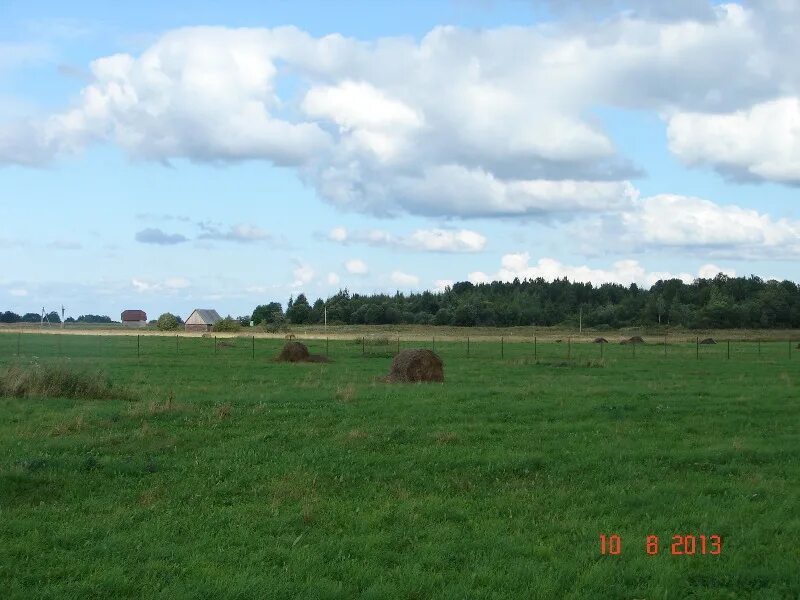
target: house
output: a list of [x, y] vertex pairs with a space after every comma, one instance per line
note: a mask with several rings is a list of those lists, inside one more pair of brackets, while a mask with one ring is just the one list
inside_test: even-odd
[[185, 321], [185, 331], [204, 332], [211, 331], [214, 324], [221, 320], [221, 318], [217, 311], [212, 309], [195, 309]]
[[121, 314], [121, 319], [123, 327], [138, 328], [142, 328], [147, 326], [147, 316], [145, 311], [136, 309], [138, 310], [124, 310]]

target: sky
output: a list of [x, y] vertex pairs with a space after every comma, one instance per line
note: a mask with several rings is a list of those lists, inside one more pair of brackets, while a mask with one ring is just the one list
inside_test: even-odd
[[216, 308], [221, 314], [248, 315], [255, 306], [305, 293], [312, 300], [346, 289], [360, 293], [441, 290], [455, 282], [567, 277], [572, 280], [650, 285], [659, 279], [712, 277], [719, 273], [800, 281], [800, 64], [793, 57], [800, 53], [800, 4], [789, 0], [713, 3], [702, 0], [597, 0], [573, 1], [501, 0], [257, 2], [247, 0], [115, 3], [4, 0], [0, 5], [0, 311], [34, 312], [66, 309], [67, 315], [106, 314], [118, 319], [122, 309], [144, 308], [152, 319], [167, 311], [187, 317], [193, 308]]

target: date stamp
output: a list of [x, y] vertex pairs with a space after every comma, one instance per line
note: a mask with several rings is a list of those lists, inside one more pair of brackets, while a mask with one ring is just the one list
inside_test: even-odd
[[[720, 535], [714, 534], [708, 536], [704, 534], [674, 534], [664, 546], [664, 553], [669, 547], [669, 553], [674, 556], [715, 555], [722, 554], [722, 539]], [[600, 533], [599, 538], [601, 555], [619, 556], [623, 549], [622, 537], [618, 534], [604, 534]], [[646, 536], [644, 541], [640, 540], [636, 546], [643, 550], [648, 556], [657, 556], [662, 549], [660, 539], [658, 535], [651, 534]]]

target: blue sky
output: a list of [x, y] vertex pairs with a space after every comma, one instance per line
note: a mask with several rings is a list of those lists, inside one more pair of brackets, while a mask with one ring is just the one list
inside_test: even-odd
[[300, 293], [323, 298], [343, 287], [360, 292], [439, 289], [450, 282], [544, 276], [648, 285], [662, 277], [712, 276], [717, 272], [799, 280], [800, 73], [791, 60], [800, 11], [770, 0], [739, 4], [595, 0], [564, 2], [454, 0], [438, 2], [242, 2], [108, 3], [4, 2], [0, 14], [0, 311], [33, 312], [65, 306], [72, 316], [144, 308], [152, 318], [167, 310], [186, 316], [194, 307], [214, 307], [222, 313], [247, 314], [257, 305]]

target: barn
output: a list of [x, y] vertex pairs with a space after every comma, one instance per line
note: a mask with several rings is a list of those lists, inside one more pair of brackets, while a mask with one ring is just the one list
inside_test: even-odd
[[142, 328], [147, 326], [147, 316], [145, 311], [136, 309], [134, 310], [124, 310], [121, 314], [121, 321], [123, 326], [133, 328]]
[[195, 309], [185, 321], [185, 330], [187, 331], [204, 332], [211, 331], [214, 324], [221, 320], [221, 318], [217, 311], [212, 309]]

